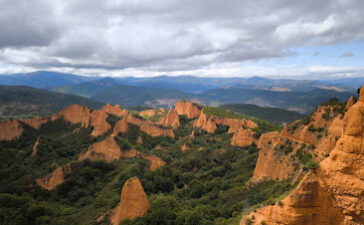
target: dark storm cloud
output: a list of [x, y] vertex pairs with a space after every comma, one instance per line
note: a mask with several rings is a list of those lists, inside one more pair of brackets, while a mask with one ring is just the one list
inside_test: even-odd
[[364, 26], [362, 26], [364, 7], [364, 2], [359, 0], [329, 0], [323, 1], [311, 0], [301, 1], [279, 0], [275, 1], [265, 0], [248, 1], [230, 0], [182, 0], [156, 1], [148, 0], [138, 1], [108, 0], [104, 1], [94, 0], [70, 0], [48, 1], [42, 0], [22, 1], [0, 0], [0, 61], [9, 64], [34, 67], [60, 67], [109, 69], [140, 68], [153, 71], [157, 70], [166, 71], [202, 68], [214, 64], [281, 57], [292, 54], [290, 48], [309, 44], [320, 45], [351, 41], [364, 38]]

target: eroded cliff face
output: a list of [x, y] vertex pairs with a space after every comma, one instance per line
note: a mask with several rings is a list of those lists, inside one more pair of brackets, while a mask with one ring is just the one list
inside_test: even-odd
[[267, 206], [257, 210], [243, 219], [240, 224], [245, 225], [247, 219], [252, 220], [255, 225], [262, 224], [263, 220], [268, 225], [331, 225], [342, 224], [343, 220], [343, 216], [335, 204], [331, 199], [330, 195], [326, 190], [326, 185], [314, 173], [310, 173], [304, 177], [297, 188], [290, 194], [282, 200], [280, 204], [276, 203], [274, 206]]
[[89, 149], [83, 154], [79, 155], [79, 160], [89, 159], [92, 160], [102, 160], [111, 161], [116, 160], [121, 158], [121, 150], [117, 143], [115, 142], [113, 137], [109, 137], [100, 142], [95, 143], [89, 147]]
[[140, 130], [143, 131], [149, 135], [153, 137], [163, 136], [164, 137], [169, 137], [174, 138], [174, 134], [172, 130], [173, 129], [164, 129], [154, 125], [151, 123], [147, 122], [143, 122], [140, 127]]
[[1, 141], [5, 141], [12, 140], [21, 136], [23, 132], [23, 128], [20, 123], [16, 120], [9, 120], [7, 121], [0, 121], [0, 139]]
[[47, 117], [33, 117], [35, 118], [31, 118], [23, 120], [22, 121], [22, 122], [36, 129], [39, 129], [41, 125], [48, 122], [49, 120], [49, 118]]
[[158, 123], [159, 124], [165, 127], [172, 127], [174, 129], [178, 128], [180, 125], [179, 119], [179, 115], [176, 110], [175, 110], [171, 107], [166, 116], [162, 118], [161, 119]]
[[155, 170], [166, 164], [163, 160], [156, 156], [152, 155], [147, 155], [142, 153], [137, 150], [133, 149], [122, 149], [115, 141], [113, 135], [107, 138], [90, 146], [88, 150], [83, 154], [79, 155], [79, 160], [89, 159], [92, 160], [104, 160], [110, 162], [114, 160], [118, 160], [124, 158], [142, 158], [147, 160], [151, 162], [150, 170]]
[[34, 157], [37, 155], [37, 150], [39, 143], [40, 138], [39, 135], [34, 145], [33, 146], [32, 152], [31, 156]]
[[212, 133], [214, 133], [217, 128], [216, 123], [210, 118], [205, 114], [202, 111], [198, 119], [196, 120], [195, 121], [193, 125], [195, 127], [200, 127], [207, 132]]
[[124, 133], [127, 132], [128, 128], [128, 126], [127, 117], [122, 118], [124, 119], [118, 121], [115, 125], [114, 127], [112, 136], [116, 136], [120, 133]]
[[318, 224], [345, 225], [356, 225], [363, 224], [364, 218], [364, 130], [364, 87], [362, 87], [358, 102], [348, 108], [344, 118], [343, 132], [335, 147], [330, 153], [329, 157], [323, 160], [320, 164], [320, 168], [313, 172], [308, 173], [301, 182], [298, 188], [294, 191], [282, 201], [282, 206], [277, 205], [269, 206], [257, 210], [242, 220], [241, 225], [246, 218], [251, 218], [254, 214], [256, 219], [255, 224], [259, 224], [264, 220], [268, 224], [302, 224], [314, 225]]
[[78, 105], [72, 105], [64, 109], [59, 113], [52, 116], [51, 119], [53, 121], [61, 118], [71, 123], [80, 123], [82, 127], [87, 127], [92, 126], [93, 130], [91, 134], [93, 136], [100, 136], [106, 133], [111, 127], [111, 125], [106, 121], [107, 117], [106, 109], [100, 110], [95, 110], [91, 112], [91, 110], [84, 106]]
[[226, 118], [214, 116], [208, 116], [202, 111], [198, 119], [196, 120], [195, 121], [193, 126], [196, 127], [200, 127], [204, 130], [210, 133], [214, 133], [217, 128], [217, 125], [220, 125], [229, 126], [228, 134], [234, 133], [243, 127], [248, 128], [257, 128], [258, 126], [256, 123], [250, 120], [242, 119]]
[[240, 128], [234, 134], [231, 141], [231, 145], [234, 146], [244, 147], [249, 146], [256, 142], [255, 138], [254, 137], [255, 132], [250, 129], [245, 129], [241, 127]]
[[67, 165], [63, 167], [59, 167], [50, 174], [46, 175], [45, 177], [36, 179], [35, 182], [41, 187], [47, 190], [51, 190], [53, 189], [64, 181], [64, 179], [65, 175], [71, 172], [71, 166], [72, 165], [68, 164]]
[[120, 203], [117, 207], [113, 209], [110, 218], [112, 225], [117, 225], [123, 220], [128, 219], [132, 219], [136, 217], [144, 215], [148, 210], [150, 206], [148, 199], [140, 182], [138, 178], [134, 177], [126, 181], [124, 185], [122, 190]]
[[197, 105], [189, 101], [178, 101], [176, 104], [175, 109], [179, 115], [188, 115], [186, 116], [190, 119], [197, 118], [200, 116], [201, 110]]
[[128, 113], [129, 112], [125, 109], [120, 109], [122, 108], [118, 105], [113, 106], [109, 104], [106, 104], [106, 105], [102, 107], [101, 111], [102, 111], [108, 114], [112, 114], [118, 116], [126, 116]]
[[258, 142], [258, 147], [261, 148], [252, 180], [257, 181], [265, 178], [282, 180], [287, 178], [294, 177], [299, 173], [299, 169], [303, 166], [298, 157], [299, 157], [307, 153], [311, 155], [315, 161], [319, 162], [321, 160], [327, 157], [342, 134], [343, 124], [343, 120], [341, 114], [335, 115], [332, 106], [320, 106], [312, 115], [310, 118], [306, 118], [304, 124], [302, 120], [293, 122], [284, 127], [280, 133], [276, 132], [266, 133], [261, 136]]

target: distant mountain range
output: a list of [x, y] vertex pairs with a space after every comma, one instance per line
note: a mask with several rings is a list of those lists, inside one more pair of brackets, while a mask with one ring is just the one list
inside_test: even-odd
[[23, 86], [0, 86], [0, 119], [29, 117], [33, 116], [42, 115], [42, 116], [47, 115], [58, 112], [63, 109], [63, 108], [72, 104], [78, 104], [87, 106], [93, 109], [101, 108], [103, 104], [90, 99], [78, 96], [67, 94], [63, 94], [54, 92], [50, 92], [46, 90]]
[[364, 78], [349, 78], [337, 80], [323, 80], [311, 81], [305, 80], [271, 79], [259, 77], [243, 78], [205, 78], [190, 76], [179, 76], [175, 77], [167, 76], [162, 76], [146, 78], [127, 77], [123, 78], [88, 77], [59, 73], [43, 71], [33, 73], [6, 75], [0, 76], [0, 85], [22, 85], [46, 89], [50, 91], [81, 96], [100, 102], [105, 103], [119, 104], [123, 107], [147, 106], [152, 107], [168, 107], [172, 105], [179, 99], [191, 99], [200, 103], [212, 106], [216, 106], [224, 104], [252, 104], [267, 107], [277, 107], [309, 114], [316, 106], [334, 96], [341, 100], [346, 100], [352, 95], [356, 94], [356, 89], [364, 83]]

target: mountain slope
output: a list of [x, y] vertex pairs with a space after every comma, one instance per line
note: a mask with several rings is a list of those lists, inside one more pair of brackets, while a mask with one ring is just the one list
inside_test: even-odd
[[89, 98], [99, 93], [104, 90], [112, 88], [118, 85], [117, 81], [111, 78], [103, 78], [105, 79], [95, 80], [97, 81], [84, 82], [79, 84], [69, 85], [52, 88], [52, 91], [55, 91], [60, 93], [77, 95]]
[[327, 90], [315, 89], [309, 92], [282, 92], [278, 91], [256, 90], [236, 89], [231, 88], [227, 89], [217, 89], [209, 90], [197, 96], [201, 99], [201, 101], [208, 105], [235, 104], [243, 103], [252, 104], [265, 107], [272, 107], [285, 108], [289, 110], [296, 111], [303, 113], [310, 113], [320, 104], [327, 101], [333, 97], [337, 97], [341, 101], [343, 101], [350, 98], [354, 93], [346, 92], [338, 92], [331, 90]]
[[153, 88], [143, 87], [130, 86], [126, 85], [120, 85], [113, 88], [105, 90], [93, 96], [92, 99], [105, 103], [118, 104], [124, 107], [133, 107], [143, 105], [153, 106], [158, 107], [162, 106], [167, 107], [176, 103], [180, 99], [186, 99], [193, 98], [195, 95], [188, 94], [178, 90], [172, 89]]
[[96, 101], [88, 99], [83, 97], [46, 91], [46, 90], [29, 87], [21, 86], [0, 86], [0, 118], [19, 117], [27, 117], [37, 115], [48, 115], [59, 111], [65, 107], [72, 104], [78, 104], [87, 106], [91, 108], [98, 108], [102, 106], [102, 104]]
[[18, 74], [4, 75], [0, 76], [0, 85], [16, 85], [29, 86], [37, 88], [47, 88], [67, 85], [76, 84], [92, 80], [98, 79], [100, 78], [95, 78], [79, 76], [71, 74], [59, 73], [55, 72], [43, 71], [36, 72], [23, 74]]
[[284, 109], [278, 108], [264, 107], [260, 107], [255, 105], [249, 104], [228, 104], [219, 106], [221, 108], [246, 115], [255, 117], [268, 121], [275, 123], [284, 123], [293, 121], [302, 118], [304, 115], [301, 114], [296, 112], [290, 111]]

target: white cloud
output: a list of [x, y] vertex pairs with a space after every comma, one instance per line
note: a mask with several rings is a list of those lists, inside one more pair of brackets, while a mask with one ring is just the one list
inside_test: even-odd
[[[0, 64], [18, 67], [41, 69], [96, 73], [123, 74], [133, 75], [146, 74], [215, 74], [220, 73], [227, 76], [245, 71], [249, 73], [277, 73], [271, 68], [245, 68], [243, 63], [255, 60], [284, 57], [295, 53], [288, 50], [294, 47], [310, 44], [319, 45], [353, 41], [364, 38], [364, 28], [361, 23], [364, 19], [364, 2], [357, 0], [328, 0], [324, 1], [310, 0], [300, 2], [280, 0], [275, 1], [263, 0], [249, 1], [227, 0], [190, 0], [180, 1], [176, 0], [162, 1], [140, 0], [135, 1], [117, 0], [93, 1], [85, 0], [55, 0], [51, 2], [43, 0], [21, 1], [0, 0], [0, 7], [3, 11], [0, 15]], [[279, 73], [286, 73], [282, 66], [278, 66]], [[295, 74], [296, 69], [290, 71]]]

